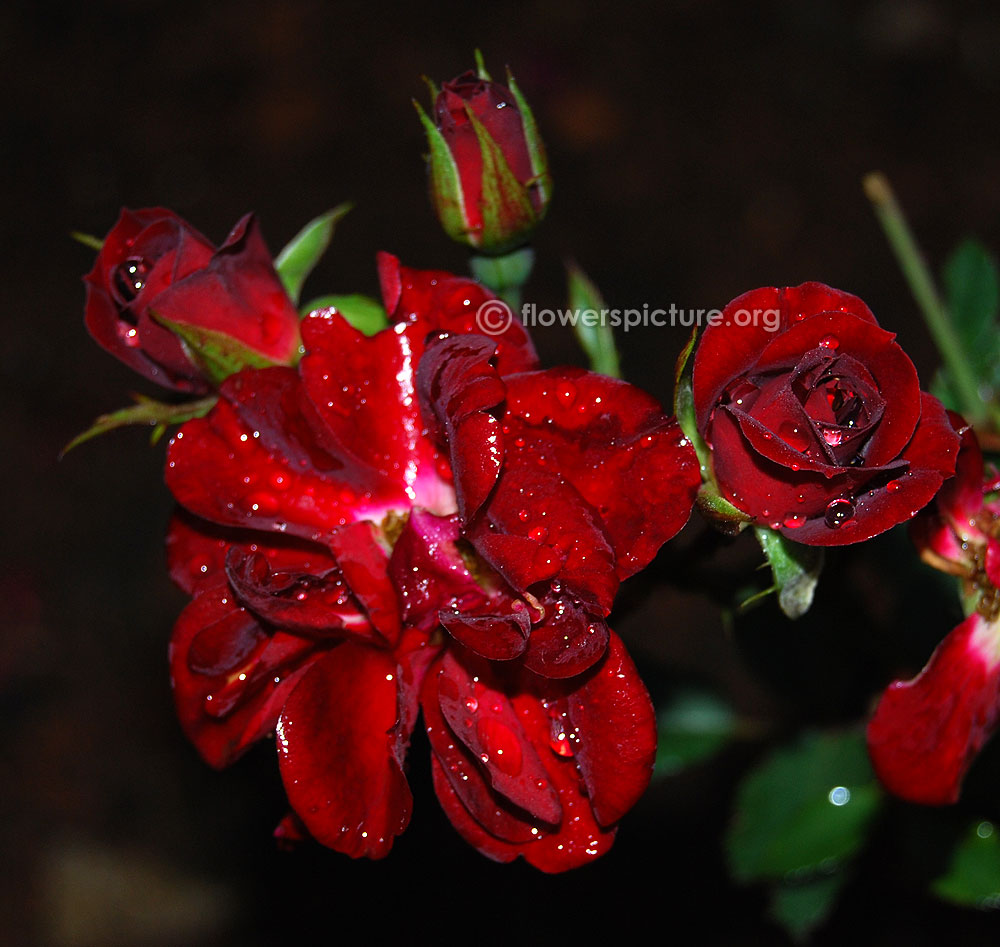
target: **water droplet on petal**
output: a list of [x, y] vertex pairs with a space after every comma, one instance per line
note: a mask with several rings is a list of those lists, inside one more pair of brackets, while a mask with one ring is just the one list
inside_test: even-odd
[[826, 444], [832, 447], [840, 446], [843, 440], [843, 433], [840, 429], [830, 427], [820, 426], [822, 436]]
[[576, 386], [572, 383], [567, 381], [560, 384], [556, 391], [557, 398], [563, 406], [568, 407], [574, 403], [577, 393]]
[[825, 521], [827, 526], [832, 529], [838, 529], [853, 518], [855, 514], [855, 505], [849, 500], [841, 498], [833, 501], [828, 504], [825, 513]]
[[784, 527], [790, 529], [795, 529], [804, 525], [806, 521], [806, 517], [801, 514], [789, 514], [784, 517], [783, 523]]
[[839, 340], [836, 336], [828, 335], [819, 340], [818, 346], [830, 350], [835, 350], [839, 348]]
[[135, 299], [144, 286], [149, 272], [152, 268], [151, 263], [140, 257], [132, 257], [119, 264], [113, 272], [112, 281], [113, 287], [123, 304], [129, 304]]
[[482, 718], [477, 723], [476, 732], [486, 752], [484, 755], [492, 759], [494, 766], [506, 775], [515, 776], [521, 772], [523, 765], [523, 756], [519, 740], [513, 731], [500, 721], [490, 718]]

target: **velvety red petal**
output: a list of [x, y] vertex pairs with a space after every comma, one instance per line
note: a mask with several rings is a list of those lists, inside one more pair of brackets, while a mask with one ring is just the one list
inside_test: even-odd
[[908, 682], [895, 681], [884, 693], [868, 728], [868, 743], [873, 765], [880, 780], [893, 793], [912, 802], [934, 805], [953, 803], [959, 798], [962, 780], [979, 750], [995, 729], [1000, 715], [1000, 627], [974, 613], [943, 640], [920, 675]]
[[217, 769], [228, 765], [259, 739], [273, 731], [282, 705], [303, 673], [320, 653], [313, 642], [283, 633], [267, 634], [250, 613], [240, 607], [226, 584], [218, 579], [216, 585], [201, 592], [182, 612], [174, 628], [169, 650], [172, 685], [178, 716], [184, 731], [206, 761]]
[[437, 682], [438, 701], [443, 716], [451, 729], [473, 755], [480, 760], [491, 786], [509, 802], [544, 822], [558, 823], [561, 813], [559, 803], [536, 750], [523, 733], [520, 722], [499, 682], [494, 680], [489, 663], [467, 653], [459, 658], [454, 651], [447, 651], [442, 659]]
[[832, 345], [835, 339], [837, 356], [849, 355], [867, 370], [884, 396], [885, 409], [865, 449], [866, 465], [879, 466], [894, 459], [910, 439], [920, 415], [919, 381], [913, 363], [895, 341], [895, 335], [854, 314], [841, 312], [831, 313], [823, 312], [805, 319], [773, 339], [761, 353], [752, 372], [763, 374], [794, 366], [805, 353], [820, 346], [821, 339]]
[[[259, 388], [263, 395], [256, 400], [261, 427], [250, 425], [239, 415], [250, 410], [242, 403], [239, 410], [224, 396], [207, 417], [187, 422], [172, 440], [167, 454], [166, 482], [181, 506], [214, 523], [289, 534], [314, 541], [325, 541], [330, 533], [349, 522], [368, 518], [380, 523], [388, 507], [403, 502], [395, 488], [380, 494], [381, 482], [347, 477], [343, 465], [320, 449], [305, 435], [305, 422], [294, 406], [295, 376], [289, 369], [272, 369], [235, 375], [222, 386], [224, 395], [232, 383], [236, 395], [247, 403], [254, 401], [252, 391]], [[274, 440], [270, 443], [263, 430], [273, 433]], [[290, 395], [281, 397], [283, 385]]]
[[463, 611], [485, 600], [485, 592], [468, 570], [457, 547], [460, 531], [457, 516], [439, 517], [419, 508], [414, 508], [394, 545], [388, 566], [388, 575], [400, 601], [403, 623], [417, 625], [427, 630], [438, 624], [438, 613], [447, 608], [448, 613]]
[[388, 854], [395, 837], [405, 829], [410, 817], [412, 798], [397, 755], [395, 730], [398, 719], [398, 696], [395, 661], [389, 653], [348, 642], [334, 649], [313, 665], [288, 698], [277, 725], [280, 770], [289, 801], [310, 832], [322, 844], [353, 857], [381, 858]]
[[184, 591], [191, 595], [215, 582], [224, 571], [227, 552], [234, 547], [246, 555], [262, 553], [274, 571], [294, 571], [316, 575], [329, 571], [337, 564], [326, 547], [301, 541], [294, 537], [234, 530], [215, 525], [179, 509], [173, 516], [169, 525], [166, 539], [167, 561], [170, 577]]
[[454, 610], [439, 612], [439, 621], [456, 641], [477, 654], [490, 660], [508, 661], [521, 656], [528, 646], [531, 625], [528, 610], [524, 603], [514, 602], [510, 605], [520, 604], [520, 610], [515, 610], [506, 615], [500, 614], [474, 615]]
[[392, 485], [394, 509], [403, 510], [414, 504], [445, 514], [455, 511], [453, 488], [439, 475], [440, 460], [430, 440], [425, 436], [415, 386], [416, 367], [423, 351], [423, 337], [415, 338], [401, 326], [368, 337], [354, 329], [333, 308], [312, 312], [302, 322], [302, 333], [307, 352], [299, 366], [305, 390], [325, 426], [324, 437], [327, 449], [360, 471], [352, 479], [386, 484], [376, 489], [385, 494]]
[[226, 334], [276, 363], [287, 364], [296, 357], [299, 345], [299, 317], [277, 274], [255, 218], [249, 214], [239, 221], [206, 266], [167, 287], [148, 302], [153, 317]]
[[591, 806], [598, 821], [606, 826], [616, 822], [634, 805], [647, 787], [653, 771], [657, 737], [655, 713], [652, 702], [633, 662], [620, 638], [612, 632], [605, 657], [595, 670], [586, 677], [585, 682], [567, 695], [567, 729], [572, 728], [577, 735], [576, 761], [586, 786]]
[[960, 438], [960, 448], [955, 469], [955, 475], [946, 481], [936, 497], [936, 509], [949, 519], [959, 532], [965, 536], [979, 532], [970, 521], [982, 510], [985, 471], [982, 453], [973, 428], [956, 412], [948, 411], [948, 420]]
[[582, 673], [600, 659], [607, 647], [609, 630], [604, 620], [589, 613], [577, 602], [553, 595], [548, 595], [540, 601], [546, 613], [541, 622], [533, 626], [524, 658], [524, 666], [539, 675], [549, 678], [567, 678]]
[[237, 548], [231, 548], [226, 558], [226, 575], [239, 601], [263, 620], [288, 632], [317, 636], [349, 637], [384, 645], [385, 641], [360, 611], [338, 569], [332, 568], [318, 575], [299, 571], [272, 570], [267, 557], [259, 553], [246, 553]]
[[[696, 421], [699, 431], [705, 432], [711, 413], [729, 383], [753, 370], [761, 353], [779, 335], [793, 326], [818, 313], [839, 311], [852, 314], [877, 326], [876, 319], [861, 299], [817, 282], [807, 282], [799, 286], [786, 288], [764, 287], [741, 295], [727, 305], [717, 323], [708, 325], [702, 334], [695, 356], [692, 381]], [[772, 314], [775, 310], [778, 315], [777, 326]]]
[[[419, 270], [401, 266], [397, 258], [383, 251], [376, 256], [385, 306], [393, 322], [408, 326], [407, 333], [414, 339], [423, 339], [436, 330], [460, 334], [478, 333], [482, 331], [476, 320], [477, 311], [481, 305], [495, 299], [482, 285], [470, 279], [442, 271]], [[536, 368], [538, 360], [530, 337], [518, 318], [512, 315], [509, 325], [501, 332], [490, 335], [497, 348], [497, 368], [502, 375]]]
[[363, 521], [342, 527], [331, 535], [328, 542], [337, 559], [337, 565], [354, 597], [364, 608], [372, 624], [391, 646], [395, 645], [401, 632], [400, 616], [395, 590], [388, 574], [388, 556], [378, 540], [376, 527], [371, 523]]
[[[597, 511], [614, 549], [616, 574], [623, 579], [646, 567], [661, 546], [686, 524], [701, 479], [695, 453], [674, 419], [666, 417], [653, 397], [622, 381], [578, 369], [566, 368], [506, 377], [507, 411], [504, 417], [507, 468], [528, 467], [554, 474]], [[548, 504], [542, 504], [537, 512], [541, 516]]]
[[451, 805], [457, 803], [462, 812], [458, 814], [458, 819], [471, 819], [487, 836], [508, 842], [521, 843], [531, 841], [537, 834], [538, 819], [527, 812], [514, 806], [492, 787], [488, 773], [480, 761], [455, 733], [445, 720], [439, 702], [440, 662], [436, 662], [426, 677], [421, 701], [425, 727], [432, 750], [432, 763], [441, 766], [441, 775], [451, 791], [443, 796], [439, 789], [438, 794], [447, 813], [452, 817]]

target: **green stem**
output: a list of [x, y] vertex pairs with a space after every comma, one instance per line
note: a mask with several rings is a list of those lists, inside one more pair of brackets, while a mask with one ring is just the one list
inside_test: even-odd
[[517, 315], [521, 311], [521, 290], [529, 277], [534, 263], [534, 251], [526, 246], [509, 253], [497, 256], [475, 255], [470, 258], [470, 268], [475, 278], [481, 282], [498, 295]]
[[974, 372], [970, 370], [968, 360], [947, 308], [939, 293], [925, 261], [887, 179], [880, 172], [867, 174], [863, 181], [865, 193], [871, 201], [877, 216], [948, 371], [962, 405], [962, 412], [972, 424], [981, 424], [989, 410], [979, 392], [979, 385]]

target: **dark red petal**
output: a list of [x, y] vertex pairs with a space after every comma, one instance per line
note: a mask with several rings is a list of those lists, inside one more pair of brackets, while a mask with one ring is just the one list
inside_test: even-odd
[[938, 511], [950, 520], [962, 535], [974, 534], [979, 531], [969, 522], [983, 509], [984, 465], [982, 453], [973, 428], [957, 413], [948, 411], [948, 419], [960, 437], [960, 448], [954, 476], [945, 482], [937, 496], [935, 505]]
[[884, 412], [865, 450], [866, 464], [879, 466], [894, 459], [910, 439], [920, 414], [918, 377], [911, 360], [894, 340], [896, 336], [851, 313], [820, 313], [793, 326], [785, 333], [773, 339], [761, 354], [753, 369], [754, 373], [766, 374], [796, 364], [804, 353], [819, 347], [822, 340], [836, 339], [838, 356], [850, 356], [870, 373], [883, 397], [885, 404]]
[[471, 753], [480, 760], [491, 786], [509, 802], [545, 822], [558, 823], [561, 813], [556, 794], [549, 782], [538, 754], [523, 732], [521, 724], [499, 682], [493, 677], [489, 663], [467, 653], [459, 659], [454, 651], [447, 651], [442, 659], [437, 684], [440, 709], [449, 726]]
[[520, 609], [511, 611], [508, 615], [494, 614], [474, 615], [453, 610], [439, 612], [439, 620], [454, 639], [477, 654], [490, 660], [508, 661], [521, 656], [527, 649], [531, 627], [529, 612], [524, 603], [514, 601], [511, 605], [521, 605]]
[[894, 681], [884, 693], [868, 728], [868, 743], [873, 765], [880, 780], [893, 793], [912, 802], [939, 806], [957, 801], [966, 771], [996, 726], [1000, 712], [1000, 627], [974, 613], [943, 640], [922, 672], [910, 682]]
[[467, 609], [484, 601], [485, 593], [466, 567], [456, 544], [459, 539], [459, 525], [457, 516], [439, 517], [419, 508], [414, 508], [393, 547], [387, 572], [400, 600], [403, 623], [429, 630], [438, 624], [438, 615], [441, 610], [456, 611]]
[[384, 641], [361, 612], [337, 568], [332, 568], [319, 574], [298, 571], [272, 570], [267, 557], [259, 553], [247, 553], [236, 547], [230, 549], [226, 561], [226, 575], [240, 602], [263, 620], [288, 632], [321, 637], [334, 633], [335, 637], [347, 636], [383, 645]]
[[[744, 294], [729, 303], [716, 323], [708, 325], [702, 334], [695, 356], [692, 381], [695, 412], [698, 429], [704, 434], [712, 411], [730, 382], [751, 372], [765, 348], [779, 335], [798, 323], [819, 313], [836, 311], [850, 313], [877, 326], [876, 319], [861, 299], [817, 282], [808, 282], [796, 287], [783, 288], [765, 287]], [[769, 314], [766, 319], [763, 313], [778, 312], [778, 325]]]
[[533, 627], [524, 658], [524, 667], [546, 678], [563, 678], [572, 677], [585, 671], [601, 658], [607, 647], [609, 630], [603, 619], [590, 614], [576, 602], [551, 594], [540, 601], [546, 612], [543, 620]]
[[300, 843], [310, 838], [308, 831], [303, 823], [293, 811], [289, 811], [282, 819], [272, 834], [278, 846], [285, 850], [292, 850]]
[[[288, 534], [315, 541], [324, 541], [332, 531], [352, 521], [371, 518], [379, 523], [393, 502], [403, 503], [398, 492], [380, 496], [377, 485], [367, 480], [355, 481], [344, 477], [336, 461], [299, 436], [301, 418], [281, 412], [272, 422], [275, 428], [285, 425], [286, 434], [274, 443], [268, 443], [261, 430], [242, 421], [234, 405], [223, 397], [207, 417], [187, 422], [169, 444], [165, 480], [178, 502], [190, 511], [214, 523]], [[256, 384], [269, 391], [282, 377], [295, 384], [290, 370], [272, 369], [242, 374], [243, 391]]]
[[[476, 320], [478, 307], [495, 299], [482, 285], [470, 279], [442, 271], [418, 270], [401, 266], [397, 258], [385, 252], [378, 254], [377, 260], [385, 307], [393, 322], [405, 325], [408, 337], [422, 341], [435, 330], [459, 334], [477, 333], [482, 331]], [[497, 346], [497, 368], [501, 375], [537, 368], [538, 360], [529, 335], [517, 317], [513, 315], [509, 324], [503, 331], [490, 336]]]
[[598, 512], [614, 548], [618, 578], [625, 578], [647, 566], [660, 547], [686, 524], [700, 480], [696, 455], [673, 418], [666, 417], [653, 397], [622, 381], [578, 369], [566, 368], [506, 377], [507, 411], [503, 420], [509, 431], [505, 438], [506, 468], [529, 467], [553, 473]]
[[340, 528], [327, 540], [336, 557], [338, 567], [355, 598], [365, 610], [372, 624], [391, 646], [395, 646], [401, 631], [400, 615], [395, 591], [387, 571], [388, 557], [377, 537], [377, 528], [371, 523], [363, 521]]
[[147, 302], [153, 317], [226, 334], [276, 363], [287, 364], [296, 358], [299, 344], [299, 317], [276, 272], [254, 215], [247, 215], [237, 223], [225, 242], [205, 266], [181, 280], [177, 280]]
[[313, 642], [281, 633], [268, 635], [249, 612], [240, 607], [224, 582], [217, 580], [216, 585], [201, 592], [182, 612], [174, 628], [170, 646], [171, 679], [178, 716], [184, 730], [206, 762], [218, 769], [230, 764], [253, 743], [273, 731], [281, 707], [291, 690], [319, 653]]
[[491, 786], [488, 773], [479, 760], [454, 732], [443, 716], [439, 700], [440, 662], [436, 662], [426, 677], [421, 701], [426, 731], [432, 748], [432, 762], [441, 766], [441, 775], [450, 788], [452, 798], [437, 791], [450, 818], [452, 814], [445, 801], [458, 802], [466, 818], [472, 819], [485, 832], [506, 842], [529, 842], [536, 836], [539, 820], [513, 805]]
[[781, 531], [791, 539], [810, 545], [832, 546], [864, 541], [914, 517], [937, 493], [945, 479], [953, 473], [959, 447], [959, 438], [952, 427], [941, 403], [930, 394], [920, 393], [921, 417], [913, 438], [899, 457], [907, 464], [906, 473], [882, 483], [869, 483], [851, 498], [856, 511], [853, 521], [846, 523], [839, 529], [830, 529], [823, 516], [807, 521], [803, 527], [789, 530], [784, 523]]
[[491, 362], [497, 350], [496, 342], [482, 335], [448, 337], [433, 343], [421, 361], [417, 382], [424, 413], [439, 443], [450, 450], [451, 463], [461, 518], [467, 523], [475, 516], [496, 484], [504, 459], [504, 440], [494, 411], [504, 400], [505, 388]]
[[578, 735], [579, 744], [576, 750], [576, 760], [588, 792], [591, 806], [598, 821], [606, 826], [616, 822], [631, 808], [646, 789], [652, 774], [657, 738], [655, 714], [651, 699], [621, 639], [612, 632], [606, 654], [600, 665], [588, 676], [583, 684], [567, 695], [568, 722]]
[[179, 509], [171, 519], [166, 540], [168, 570], [171, 577], [181, 589], [191, 595], [216, 581], [224, 571], [226, 555], [230, 548], [236, 548], [246, 555], [262, 553], [275, 571], [295, 571], [317, 575], [332, 569], [337, 564], [327, 548], [322, 546], [301, 541], [294, 537], [244, 531], [221, 527], [193, 516]]
[[398, 691], [395, 679], [396, 663], [390, 654], [349, 642], [336, 648], [312, 667], [288, 698], [277, 725], [280, 770], [289, 801], [310, 832], [322, 844], [353, 857], [381, 858], [388, 854], [395, 837], [405, 829], [410, 817], [412, 798], [397, 755], [395, 730], [398, 718]]
[[302, 333], [307, 352], [300, 365], [304, 388], [324, 425], [324, 444], [353, 472], [351, 482], [365, 481], [367, 487], [391, 500], [395, 509], [402, 510], [414, 504], [445, 514], [455, 511], [452, 487], [438, 473], [439, 459], [432, 443], [425, 437], [415, 386], [417, 363], [423, 350], [423, 340], [403, 331], [385, 330], [369, 337], [355, 330], [333, 309], [316, 310], [303, 320]]

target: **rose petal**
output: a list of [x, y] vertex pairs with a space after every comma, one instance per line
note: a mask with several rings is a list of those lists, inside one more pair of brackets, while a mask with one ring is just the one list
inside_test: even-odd
[[633, 806], [646, 789], [652, 775], [657, 736], [655, 713], [652, 702], [633, 662], [620, 638], [611, 631], [608, 649], [600, 665], [586, 677], [585, 682], [566, 696], [568, 723], [578, 733], [579, 744], [576, 750], [576, 760], [588, 792], [591, 806], [598, 821], [605, 826], [615, 823]]
[[913, 681], [894, 681], [884, 693], [868, 728], [868, 743], [873, 765], [880, 780], [893, 793], [912, 802], [936, 806], [958, 801], [963, 779], [976, 754], [995, 729], [1000, 713], [1000, 627], [974, 613], [943, 640], [922, 672]]
[[[782, 288], [766, 287], [750, 291], [736, 298], [726, 306], [718, 320], [707, 326], [702, 334], [695, 356], [692, 381], [696, 421], [699, 431], [704, 434], [712, 411], [728, 385], [735, 379], [752, 371], [760, 355], [775, 338], [807, 317], [817, 313], [838, 311], [852, 314], [875, 325], [877, 321], [861, 299], [817, 282], [808, 282], [796, 287]], [[777, 310], [778, 324], [763, 315]]]
[[521, 609], [506, 615], [495, 614], [473, 615], [456, 610], [439, 612], [439, 621], [456, 641], [477, 654], [490, 660], [508, 661], [521, 656], [528, 646], [531, 625], [527, 608], [520, 602]]
[[321, 844], [354, 857], [382, 858], [388, 853], [395, 837], [407, 827], [413, 801], [396, 752], [396, 725], [398, 720], [396, 663], [388, 653], [349, 642], [336, 648], [314, 664], [289, 697], [279, 718], [277, 732], [281, 774], [290, 803], [309, 831]]
[[240, 607], [224, 582], [218, 579], [216, 585], [201, 592], [182, 612], [174, 628], [169, 651], [172, 684], [178, 716], [185, 733], [208, 763], [219, 769], [231, 763], [254, 742], [273, 731], [282, 705], [303, 673], [321, 653], [312, 641], [281, 633], [268, 635], [249, 612]]
[[174, 512], [166, 537], [167, 561], [170, 576], [179, 587], [190, 595], [215, 582], [225, 569], [226, 554], [230, 548], [237, 548], [245, 555], [261, 552], [275, 571], [296, 571], [316, 575], [333, 569], [337, 563], [325, 547], [301, 541], [294, 537], [227, 529], [197, 518], [183, 510]]
[[321, 637], [334, 633], [334, 637], [346, 636], [382, 645], [384, 641], [361, 612], [337, 568], [331, 568], [318, 575], [297, 571], [272, 570], [266, 557], [259, 553], [245, 553], [237, 548], [231, 548], [226, 558], [226, 575], [240, 602], [265, 621], [288, 632]]
[[563, 678], [572, 677], [585, 671], [601, 658], [607, 646], [609, 630], [605, 622], [580, 607], [580, 603], [550, 594], [541, 601], [546, 615], [541, 622], [533, 627], [524, 658], [524, 667], [546, 678]]
[[[436, 330], [460, 334], [482, 332], [475, 316], [480, 306], [496, 299], [481, 285], [473, 280], [442, 271], [418, 270], [401, 266], [397, 258], [385, 252], [377, 254], [378, 268], [386, 310], [393, 322], [414, 327], [406, 332], [411, 338], [422, 340]], [[503, 374], [534, 369], [539, 363], [530, 337], [518, 318], [512, 315], [510, 321], [501, 332], [490, 334], [497, 347], [497, 370]]]

